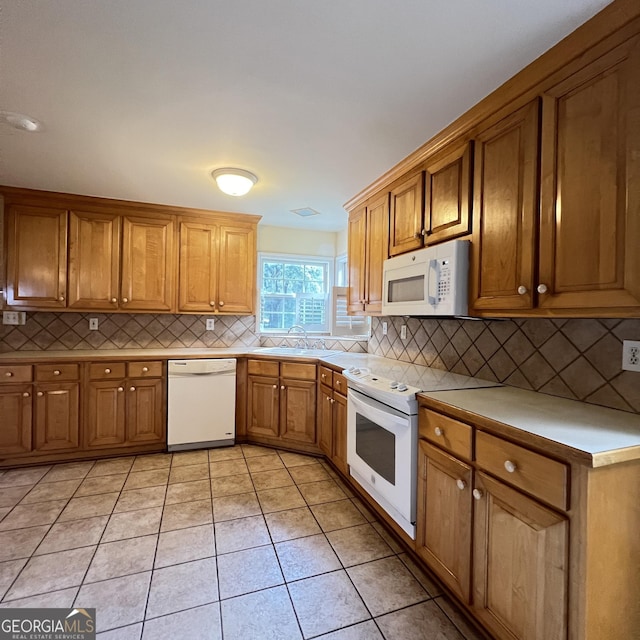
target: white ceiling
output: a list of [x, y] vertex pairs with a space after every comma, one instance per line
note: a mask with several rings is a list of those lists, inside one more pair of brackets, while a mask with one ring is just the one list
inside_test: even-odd
[[[29, 134], [0, 124], [0, 184], [209, 209], [262, 214], [266, 224], [337, 231], [347, 225], [342, 204], [609, 2], [597, 0], [0, 0], [0, 110], [26, 113], [44, 122], [44, 132]], [[260, 179], [251, 194], [238, 199], [220, 194], [209, 175], [212, 168], [232, 165], [253, 171]], [[310, 206], [324, 215], [302, 219], [288, 210]]]

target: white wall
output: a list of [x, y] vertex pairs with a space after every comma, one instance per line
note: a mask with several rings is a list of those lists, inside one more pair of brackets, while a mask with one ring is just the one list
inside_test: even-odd
[[336, 243], [337, 232], [330, 232], [293, 228], [277, 227], [259, 224], [258, 229], [257, 246], [259, 252], [274, 253], [284, 253], [311, 256], [336, 257]]
[[343, 229], [343, 230], [336, 232], [336, 256], [347, 254], [348, 248], [348, 228]]

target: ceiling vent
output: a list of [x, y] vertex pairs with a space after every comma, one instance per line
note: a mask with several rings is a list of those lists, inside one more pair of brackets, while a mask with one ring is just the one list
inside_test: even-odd
[[309, 217], [319, 215], [321, 213], [309, 207], [302, 208], [291, 210], [291, 212], [299, 216], [304, 217]]

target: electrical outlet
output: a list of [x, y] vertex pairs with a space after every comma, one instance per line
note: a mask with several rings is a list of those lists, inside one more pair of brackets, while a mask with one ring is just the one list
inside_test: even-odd
[[385, 321], [383, 321], [382, 324], [382, 335], [385, 336], [388, 334], [388, 323]]
[[206, 321], [206, 330], [209, 331], [213, 331], [214, 329], [215, 323], [215, 319], [213, 318], [207, 318]]
[[624, 370], [640, 372], [640, 341], [635, 341], [625, 340], [623, 344], [622, 369]]
[[97, 318], [89, 318], [89, 330], [94, 331], [98, 330], [99, 326], [99, 319]]
[[402, 340], [406, 340], [407, 336], [407, 327], [406, 325], [402, 325], [401, 328], [400, 337]]
[[7, 325], [24, 325], [26, 321], [26, 312], [10, 311], [3, 311], [2, 324]]

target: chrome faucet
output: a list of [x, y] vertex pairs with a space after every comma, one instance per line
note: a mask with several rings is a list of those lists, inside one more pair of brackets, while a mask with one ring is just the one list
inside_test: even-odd
[[304, 339], [298, 339], [296, 342], [295, 347], [299, 348], [304, 347], [305, 349], [309, 349], [309, 344], [307, 332], [305, 328], [300, 325], [292, 325], [288, 330], [287, 334], [290, 334], [294, 329], [298, 331], [302, 331], [304, 335]]

